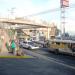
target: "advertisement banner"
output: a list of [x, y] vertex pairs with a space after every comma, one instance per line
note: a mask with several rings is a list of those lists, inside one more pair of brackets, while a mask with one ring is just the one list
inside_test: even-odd
[[65, 7], [69, 7], [69, 0], [60, 0], [61, 8]]

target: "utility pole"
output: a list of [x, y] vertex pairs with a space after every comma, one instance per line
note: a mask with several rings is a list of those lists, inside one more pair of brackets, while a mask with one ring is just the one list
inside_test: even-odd
[[65, 17], [66, 19], [65, 15], [66, 17], [65, 13], [66, 7], [69, 7], [69, 0], [60, 0], [60, 4], [61, 14], [61, 25], [62, 29], [61, 27], [62, 31], [61, 31], [63, 35], [65, 32], [65, 26], [66, 24]]
[[13, 11], [17, 8], [10, 8], [12, 9], [8, 10], [9, 12], [8, 17], [9, 19], [9, 16], [13, 17], [15, 12]]

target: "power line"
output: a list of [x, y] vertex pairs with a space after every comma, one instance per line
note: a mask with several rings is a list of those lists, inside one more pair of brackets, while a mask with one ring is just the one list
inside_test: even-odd
[[[58, 8], [50, 9], [48, 10], [36, 13], [25, 16], [26, 17], [30, 17], [39, 15], [49, 13], [53, 12], [60, 11], [60, 7]], [[75, 4], [73, 4], [69, 7], [67, 8], [74, 8], [75, 6]]]
[[46, 11], [40, 12], [33, 14], [25, 16], [26, 17], [30, 17], [43, 14], [51, 12], [59, 11], [61, 9], [59, 8], [54, 8], [56, 9], [51, 9]]

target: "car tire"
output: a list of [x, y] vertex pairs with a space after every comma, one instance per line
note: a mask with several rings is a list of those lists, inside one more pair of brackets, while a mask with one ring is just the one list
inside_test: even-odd
[[55, 49], [54, 53], [55, 51], [55, 54], [59, 54], [59, 49]]
[[29, 46], [28, 49], [31, 49]]

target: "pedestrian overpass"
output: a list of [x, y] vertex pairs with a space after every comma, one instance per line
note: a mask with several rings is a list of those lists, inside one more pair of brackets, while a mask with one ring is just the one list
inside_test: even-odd
[[[6, 31], [7, 32], [5, 29], [23, 29], [21, 30], [26, 29], [31, 29], [44, 28], [49, 28], [50, 27], [48, 23], [44, 22], [39, 23], [38, 21], [37, 23], [34, 21], [23, 19], [14, 19], [4, 18], [0, 18], [0, 29], [4, 29], [3, 30], [7, 35]], [[2, 35], [5, 37], [7, 36]], [[48, 35], [49, 37], [49, 34]], [[15, 34], [15, 36], [16, 36], [16, 35]]]
[[[30, 29], [35, 28], [33, 29], [40, 28], [49, 28], [49, 24], [48, 24], [44, 22], [38, 23], [37, 21], [37, 23], [34, 21], [21, 19], [12, 19], [4, 18], [0, 18], [0, 30], [1, 30], [0, 34], [1, 32], [0, 36], [4, 37], [3, 40], [3, 44], [2, 48], [5, 48], [3, 49], [5, 50], [2, 49], [2, 52], [8, 51], [7, 50], [5, 46], [5, 43], [8, 42], [9, 42], [9, 40], [13, 38], [13, 39], [17, 39], [16, 36], [17, 36], [16, 32], [13, 36], [12, 34], [13, 37], [11, 37], [8, 35], [9, 31], [9, 30], [14, 29]], [[6, 40], [6, 38], [7, 38], [7, 39]]]
[[10, 28], [21, 29], [25, 29], [38, 28], [48, 28], [49, 26], [49, 24], [45, 22], [38, 23], [40, 22], [37, 23], [34, 21], [23, 19], [12, 19], [4, 18], [0, 18], [0, 28]]

